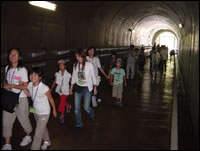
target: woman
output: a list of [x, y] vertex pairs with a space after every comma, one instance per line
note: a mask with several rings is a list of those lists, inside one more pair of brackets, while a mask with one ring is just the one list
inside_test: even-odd
[[26, 134], [26, 136], [25, 136], [20, 144], [20, 146], [25, 146], [29, 144], [32, 140], [30, 134], [32, 131], [32, 127], [29, 118], [29, 107], [28, 100], [26, 95], [22, 90], [26, 88], [28, 84], [28, 75], [27, 70], [23, 65], [20, 49], [13, 48], [9, 50], [8, 55], [9, 64], [7, 65], [5, 70], [6, 76], [5, 81], [3, 84], [3, 88], [7, 89], [16, 93], [18, 93], [21, 91], [19, 98], [19, 103], [13, 113], [9, 113], [9, 112], [3, 110], [3, 136], [5, 139], [5, 145], [3, 145], [2, 150], [12, 150], [12, 145], [11, 147], [10, 139], [12, 135], [12, 130], [16, 117], [17, 117]]
[[65, 107], [67, 112], [70, 112], [71, 108], [71, 106], [68, 102], [67, 100], [69, 93], [69, 84], [71, 79], [71, 75], [66, 69], [65, 61], [64, 60], [60, 60], [59, 59], [58, 64], [60, 70], [59, 71], [55, 73], [55, 79], [51, 87], [51, 92], [57, 83], [56, 91], [59, 95], [60, 97], [60, 101], [58, 109], [59, 112], [61, 112], [60, 119], [60, 123], [64, 124], [64, 119]]
[[94, 120], [94, 112], [92, 108], [90, 107], [92, 92], [94, 86], [94, 95], [98, 94], [97, 93], [96, 84], [97, 84], [93, 66], [91, 62], [86, 61], [86, 56], [85, 52], [81, 49], [79, 49], [76, 53], [76, 58], [77, 62], [74, 64], [72, 78], [71, 83], [70, 94], [72, 94], [72, 90], [74, 89], [75, 93], [75, 119], [76, 123], [75, 127], [83, 127], [83, 125], [81, 115], [81, 99], [83, 95], [84, 106], [84, 110], [88, 113], [90, 118], [93, 120]]
[[[99, 75], [98, 74], [98, 68], [101, 72], [106, 78], [107, 79], [109, 80], [109, 78], [107, 74], [105, 72], [101, 66], [100, 60], [97, 56], [96, 58], [95, 51], [97, 50], [93, 47], [90, 47], [87, 52], [88, 52], [89, 57], [88, 58], [87, 60], [93, 64], [95, 70], [95, 74], [97, 81], [97, 89], [98, 91], [98, 87], [99, 85], [101, 80]], [[94, 95], [93, 94], [92, 99], [94, 99], [96, 102], [96, 98], [98, 102], [101, 102], [101, 97], [100, 99], [99, 90], [96, 96]]]

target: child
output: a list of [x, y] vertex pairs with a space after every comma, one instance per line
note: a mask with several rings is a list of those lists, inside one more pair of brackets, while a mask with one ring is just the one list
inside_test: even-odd
[[33, 106], [29, 109], [33, 111], [29, 111], [35, 114], [34, 115], [36, 122], [36, 126], [35, 133], [33, 141], [31, 148], [33, 150], [40, 150], [41, 143], [43, 138], [44, 142], [41, 148], [42, 150], [46, 150], [48, 146], [52, 145], [51, 144], [48, 131], [46, 126], [50, 115], [50, 108], [49, 101], [53, 109], [53, 114], [55, 118], [57, 116], [55, 104], [53, 99], [49, 90], [49, 87], [46, 85], [41, 81], [42, 77], [42, 72], [41, 68], [37, 67], [34, 67], [30, 72], [30, 79], [31, 83], [30, 81], [26, 90], [25, 88], [24, 91], [26, 94], [26, 95], [31, 97], [32, 99]]
[[[119, 57], [116, 62], [116, 67], [112, 69], [111, 74], [111, 84], [113, 87], [113, 94], [112, 92], [113, 97], [115, 97], [117, 101], [116, 104], [119, 104], [120, 107], [122, 107], [122, 99], [123, 85], [123, 81], [124, 79], [124, 84], [125, 88], [127, 84], [126, 85], [126, 80], [125, 73], [124, 69], [121, 68], [122, 64], [122, 61]], [[113, 82], [114, 80], [114, 84]]]
[[65, 107], [67, 108], [66, 112], [70, 112], [71, 108], [71, 105], [66, 101], [68, 100], [66, 100], [69, 94], [69, 83], [71, 78], [71, 74], [64, 68], [66, 68], [65, 63], [65, 61], [64, 60], [60, 60], [59, 59], [58, 64], [60, 70], [59, 71], [55, 73], [55, 79], [51, 87], [51, 92], [57, 83], [56, 91], [60, 96], [60, 103], [58, 109], [59, 112], [61, 112], [60, 121], [60, 123], [64, 123], [64, 117]]

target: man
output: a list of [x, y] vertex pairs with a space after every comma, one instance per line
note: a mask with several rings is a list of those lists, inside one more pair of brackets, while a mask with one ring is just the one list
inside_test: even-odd
[[135, 58], [136, 60], [135, 56], [136, 58], [136, 53], [134, 49], [135, 46], [133, 45], [132, 44], [128, 50], [127, 55], [127, 61], [126, 74], [126, 78], [129, 79], [129, 74], [131, 69], [131, 79], [135, 78], [134, 77], [135, 71], [135, 60], [136, 62]]
[[161, 72], [164, 72], [165, 75], [166, 71], [166, 64], [168, 57], [168, 48], [166, 46], [162, 46], [164, 47], [161, 47], [161, 53], [160, 51], [161, 59]]

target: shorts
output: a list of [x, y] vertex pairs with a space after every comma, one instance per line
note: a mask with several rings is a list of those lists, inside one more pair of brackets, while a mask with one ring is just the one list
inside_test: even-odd
[[122, 98], [123, 88], [123, 83], [120, 83], [122, 84], [114, 85], [113, 86], [112, 96], [120, 99]]

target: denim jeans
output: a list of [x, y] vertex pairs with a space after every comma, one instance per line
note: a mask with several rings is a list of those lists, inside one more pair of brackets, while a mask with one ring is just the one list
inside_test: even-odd
[[83, 102], [84, 100], [83, 104], [84, 110], [88, 113], [90, 118], [93, 119], [94, 117], [94, 112], [92, 108], [90, 107], [91, 101], [92, 91], [90, 91], [89, 92], [88, 87], [86, 87], [82, 90], [83, 91], [79, 93], [75, 92], [75, 117], [76, 125], [77, 127], [81, 127], [83, 126], [82, 122], [81, 111], [81, 99], [83, 95]]

